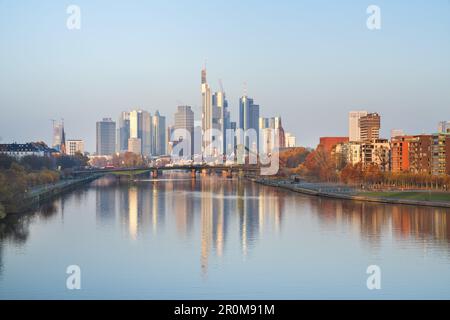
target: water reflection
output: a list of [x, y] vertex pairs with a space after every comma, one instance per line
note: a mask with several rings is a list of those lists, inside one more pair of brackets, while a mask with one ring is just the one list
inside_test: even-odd
[[228, 252], [238, 252], [244, 261], [251, 255], [254, 248], [259, 245], [264, 237], [276, 237], [284, 232], [291, 232], [294, 225], [294, 232], [306, 231], [298, 219], [306, 216], [320, 231], [339, 237], [343, 234], [355, 234], [361, 241], [375, 251], [383, 245], [383, 241], [387, 239], [400, 245], [437, 249], [448, 257], [450, 253], [450, 211], [445, 209], [357, 202], [310, 197], [259, 185], [240, 179], [227, 180], [220, 177], [204, 177], [194, 180], [183, 174], [172, 174], [159, 180], [137, 181], [131, 182], [108, 178], [97, 180], [89, 186], [66, 195], [41, 207], [31, 214], [11, 216], [0, 224], [0, 275], [4, 267], [3, 256], [6, 248], [11, 242], [15, 245], [26, 245], [31, 227], [45, 221], [59, 219], [64, 225], [65, 207], [91, 209], [96, 228], [120, 234], [121, 238], [134, 242], [150, 239], [163, 241], [174, 238], [196, 248], [199, 269], [202, 276], [207, 277], [213, 258], [224, 262]]

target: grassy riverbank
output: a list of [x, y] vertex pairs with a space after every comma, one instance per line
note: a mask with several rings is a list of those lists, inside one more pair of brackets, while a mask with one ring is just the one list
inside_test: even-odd
[[450, 193], [439, 192], [417, 191], [389, 191], [387, 192], [364, 192], [357, 194], [359, 195], [378, 198], [395, 199], [400, 199], [422, 201], [429, 201], [450, 202]]
[[259, 178], [251, 180], [264, 185], [286, 189], [291, 191], [314, 196], [341, 199], [382, 203], [401, 204], [421, 206], [428, 206], [450, 208], [450, 193], [446, 192], [416, 191], [367, 191], [361, 190], [355, 187], [351, 187], [339, 184], [302, 182], [296, 182], [285, 179], [266, 179]]

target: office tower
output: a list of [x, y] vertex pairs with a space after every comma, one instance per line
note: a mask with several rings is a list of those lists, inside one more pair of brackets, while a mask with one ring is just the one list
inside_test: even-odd
[[226, 95], [221, 87], [221, 91], [214, 93], [212, 97], [213, 113], [214, 111], [213, 122], [213, 128], [217, 129], [221, 133], [221, 137], [217, 137], [222, 140], [221, 143], [221, 150], [219, 150], [219, 153], [226, 154], [227, 142], [226, 130], [230, 128], [230, 113], [228, 109], [228, 102], [226, 99]]
[[175, 123], [174, 128], [177, 132], [178, 137], [175, 137], [175, 139], [182, 140], [190, 139], [190, 155], [193, 156], [195, 151], [194, 148], [195, 135], [194, 130], [194, 113], [190, 106], [178, 106], [177, 111], [174, 116]]
[[203, 68], [201, 74], [201, 83], [202, 105], [202, 153], [206, 156], [210, 156], [205, 154], [207, 148], [212, 142], [212, 138], [213, 118], [213, 112], [212, 103], [211, 90], [207, 82], [206, 73], [206, 68]]
[[115, 150], [116, 142], [116, 123], [109, 118], [104, 118], [103, 120], [96, 123], [96, 151], [97, 155], [110, 155], [114, 154]]
[[67, 140], [66, 145], [66, 150], [68, 155], [73, 156], [78, 153], [83, 154], [84, 154], [84, 142], [85, 141], [77, 139], [79, 140], [70, 139], [72, 140]]
[[351, 111], [349, 114], [349, 141], [352, 142], [357, 142], [361, 141], [360, 122], [360, 118], [367, 115], [369, 113], [366, 111]]
[[[254, 104], [254, 100], [246, 96], [242, 96], [239, 101], [239, 128], [246, 132], [246, 137], [244, 142], [244, 146], [247, 151], [251, 150], [252, 152], [257, 153], [257, 150], [259, 150], [259, 115], [260, 109], [259, 105]], [[253, 138], [249, 131], [253, 131], [256, 136], [257, 137]], [[251, 139], [256, 141], [250, 141], [250, 137], [252, 137]]]
[[58, 124], [54, 122], [53, 123], [53, 140], [52, 147], [63, 154], [66, 153], [66, 142], [65, 137], [64, 122], [62, 121]]
[[166, 124], [165, 117], [160, 115], [159, 111], [156, 111], [153, 117], [152, 126], [152, 155], [157, 156], [166, 155]]
[[117, 125], [116, 152], [121, 153], [127, 152], [128, 150], [128, 140], [130, 137], [130, 113], [128, 112], [122, 112], [119, 117], [118, 120]]
[[[141, 143], [140, 149], [142, 154], [147, 157], [151, 156], [152, 148], [152, 119], [151, 115], [147, 111], [139, 110], [134, 110], [130, 112], [129, 120], [130, 122], [130, 137], [129, 142], [131, 138], [135, 139], [139, 139]], [[133, 143], [136, 143], [136, 140], [133, 140]], [[135, 150], [137, 148], [132, 148]], [[130, 150], [130, 147], [127, 149]]]
[[128, 139], [128, 150], [126, 151], [133, 153], [137, 155], [142, 155], [142, 142], [140, 138], [136, 138], [132, 137]]
[[361, 117], [360, 116], [359, 123], [360, 133], [360, 137], [361, 141], [371, 141], [374, 139], [379, 139], [380, 127], [380, 117], [378, 113], [370, 113], [366, 115]]
[[450, 121], [442, 121], [438, 123], [438, 133], [450, 133]]
[[290, 148], [296, 147], [296, 138], [293, 134], [286, 132], [285, 135], [285, 147]]

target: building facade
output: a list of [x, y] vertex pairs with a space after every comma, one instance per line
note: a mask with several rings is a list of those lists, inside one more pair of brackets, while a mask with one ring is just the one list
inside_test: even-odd
[[116, 123], [109, 118], [104, 118], [103, 120], [96, 123], [96, 155], [102, 155], [107, 156], [115, 154], [116, 144]]
[[361, 117], [365, 116], [369, 113], [366, 111], [351, 111], [349, 114], [349, 141], [353, 142], [357, 142], [361, 141], [360, 122], [359, 122]]
[[450, 174], [450, 133], [438, 133], [432, 135], [431, 156], [431, 173], [434, 175], [439, 175]]
[[417, 135], [409, 142], [409, 156], [410, 172], [418, 174], [431, 174], [431, 157], [432, 135]]
[[78, 140], [72, 139], [66, 141], [66, 150], [68, 155], [73, 156], [78, 153], [83, 154], [84, 154], [84, 141], [79, 139]]
[[174, 116], [174, 130], [178, 133], [177, 137], [173, 137], [173, 140], [177, 141], [183, 140], [190, 139], [189, 144], [190, 142], [190, 153], [193, 157], [195, 150], [195, 143], [194, 120], [194, 113], [190, 106], [178, 106], [177, 111]]
[[130, 137], [130, 113], [128, 112], [122, 112], [118, 118], [117, 127], [116, 148], [116, 152], [119, 153], [123, 153], [128, 151], [128, 140]]
[[253, 153], [257, 153], [259, 149], [259, 118], [260, 109], [259, 105], [255, 104], [253, 99], [246, 96], [242, 96], [239, 101], [239, 129], [242, 129], [246, 135], [244, 138], [243, 144], [246, 151], [252, 151]]
[[368, 114], [360, 117], [359, 121], [360, 135], [360, 141], [371, 141], [377, 139], [379, 139], [380, 133], [381, 118], [380, 117], [378, 113], [370, 113]]
[[166, 154], [166, 118], [160, 115], [159, 111], [156, 111], [153, 117], [152, 126], [152, 156], [161, 156]]

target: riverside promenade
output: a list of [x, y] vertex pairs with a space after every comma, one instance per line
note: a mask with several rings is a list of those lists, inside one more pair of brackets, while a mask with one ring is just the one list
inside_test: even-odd
[[[445, 208], [450, 208], [450, 201], [422, 200], [406, 199], [415, 191], [396, 191], [396, 198], [388, 197], [388, 193], [367, 191], [355, 187], [330, 183], [317, 183], [302, 181], [272, 179], [260, 178], [253, 178], [251, 180], [257, 183], [268, 186], [277, 187], [295, 192], [313, 196], [360, 201], [372, 202], [379, 203], [398, 204], [418, 206], [438, 207]], [[423, 190], [417, 191], [424, 195], [433, 194], [432, 190], [428, 192]], [[405, 198], [401, 198], [403, 194]]]

